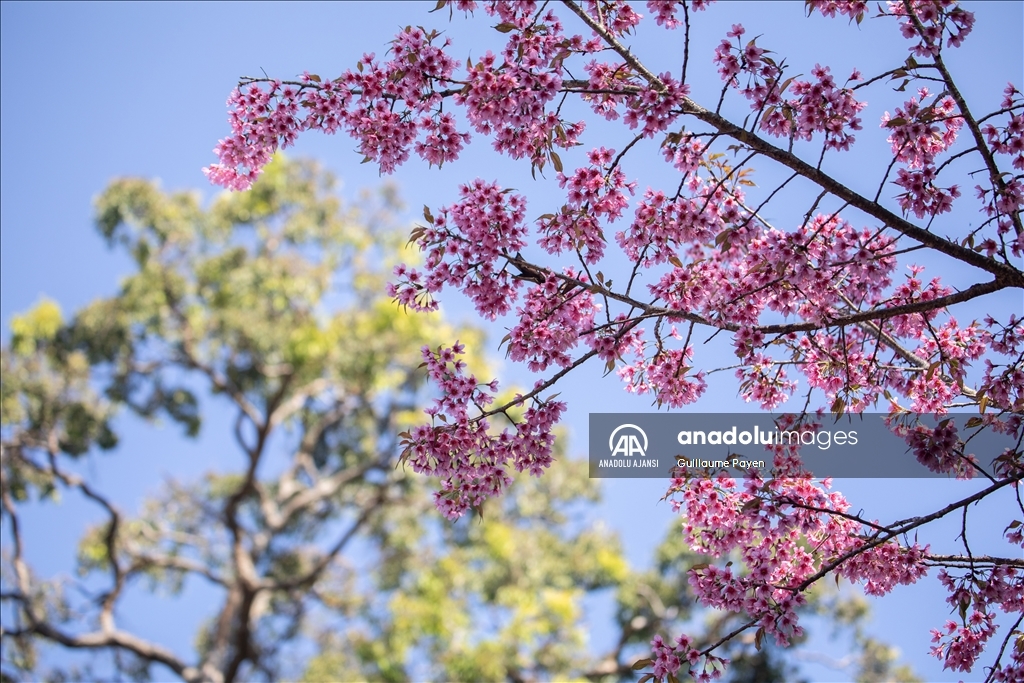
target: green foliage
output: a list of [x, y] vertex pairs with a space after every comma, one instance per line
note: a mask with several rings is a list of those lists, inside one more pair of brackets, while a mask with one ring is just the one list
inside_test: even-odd
[[[594, 525], [569, 533], [568, 509], [597, 495], [596, 484], [587, 478], [585, 462], [562, 459], [541, 479], [520, 476], [507, 501], [488, 501], [480, 518], [449, 524], [434, 515], [429, 500], [422, 497], [419, 508], [404, 508], [380, 519], [370, 532], [384, 553], [373, 591], [383, 605], [383, 617], [368, 631], [359, 626], [330, 638], [326, 654], [311, 663], [306, 675], [308, 680], [337, 680], [350, 676], [372, 680], [389, 680], [388, 665], [405, 661], [417, 651], [426, 654], [428, 676], [443, 680], [501, 680], [539, 677], [563, 680], [581, 675], [592, 662], [588, 654], [582, 602], [585, 593], [615, 586], [629, 571], [617, 541], [608, 531]], [[384, 651], [360, 645], [372, 641], [392, 644]]]
[[12, 457], [4, 457], [1, 468], [6, 488], [15, 501], [25, 501], [34, 489], [40, 497], [48, 498], [57, 496], [56, 482], [52, 474], [43, 468], [29, 466], [18, 455], [30, 449], [53, 454], [62, 453], [76, 458], [94, 446], [108, 450], [117, 445], [117, 438], [111, 426], [113, 406], [98, 396], [90, 383], [91, 369], [86, 355], [61, 345], [62, 328], [60, 308], [53, 302], [44, 300], [28, 313], [13, 319], [11, 345], [0, 350], [0, 372], [3, 378], [3, 389], [0, 401], [0, 425], [11, 438], [5, 438], [4, 447]]
[[17, 316], [12, 320], [11, 327], [12, 338], [11, 345], [19, 355], [26, 356], [31, 354], [39, 345], [53, 340], [62, 323], [62, 314], [58, 303], [44, 298], [34, 309], [22, 316]]

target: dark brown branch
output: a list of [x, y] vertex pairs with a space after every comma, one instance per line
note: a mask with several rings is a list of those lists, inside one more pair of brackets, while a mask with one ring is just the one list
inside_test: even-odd
[[997, 261], [915, 225], [844, 185], [827, 174], [786, 151], [772, 145], [763, 139], [736, 125], [721, 116], [703, 108], [690, 100], [685, 100], [683, 110], [766, 156], [780, 163], [834, 195], [908, 237], [937, 251], [991, 273], [1005, 286], [1024, 288], [1024, 273], [1009, 265]]
[[969, 568], [973, 565], [1003, 565], [1024, 568], [1024, 559], [1014, 558], [1007, 558], [987, 556], [974, 556], [970, 558], [964, 556], [954, 555], [927, 555], [925, 559], [932, 566], [945, 566], [961, 568]]
[[[792, 332], [805, 332], [882, 320], [902, 315], [938, 310], [954, 304], [962, 303], [1009, 287], [997, 279], [986, 283], [979, 283], [953, 294], [929, 300], [885, 308], [868, 310], [835, 317], [822, 323], [787, 323], [758, 326], [758, 330], [766, 334], [786, 334]], [[728, 331], [739, 331], [738, 325], [717, 322], [700, 315], [684, 311], [654, 306], [612, 291], [596, 283], [585, 283], [579, 280], [535, 265], [517, 257], [506, 257], [510, 263], [532, 269], [547, 277], [555, 277], [567, 283], [588, 289], [592, 292], [627, 304], [650, 315], [681, 319]]]
[[1024, 475], [1019, 475], [997, 482], [978, 492], [926, 516], [913, 518], [891, 526], [885, 532], [881, 532], [863, 544], [847, 552], [825, 565], [817, 572], [806, 579], [796, 586], [787, 588], [796, 592], [802, 592], [811, 585], [839, 567], [849, 559], [923, 525], [941, 518], [957, 510], [982, 499], [1002, 488], [1020, 482]]

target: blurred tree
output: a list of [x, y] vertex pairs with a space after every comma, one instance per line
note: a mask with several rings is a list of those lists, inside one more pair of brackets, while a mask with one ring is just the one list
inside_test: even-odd
[[[416, 420], [423, 397], [419, 349], [457, 337], [471, 341], [480, 333], [447, 325], [439, 314], [408, 316], [382, 297], [384, 278], [402, 252], [392, 215], [397, 199], [388, 189], [369, 212], [344, 211], [331, 191], [333, 180], [311, 163], [272, 163], [250, 193], [221, 196], [205, 211], [192, 193], [165, 194], [144, 180], [117, 180], [98, 198], [98, 227], [108, 242], [129, 252], [137, 268], [114, 297], [94, 302], [65, 322], [56, 303], [45, 301], [13, 322], [10, 345], [2, 350], [2, 511], [3, 517], [2, 680], [166, 677], [167, 669], [186, 681], [282, 680], [458, 680], [615, 679], [632, 677], [631, 665], [657, 629], [694, 619], [693, 600], [682, 566], [695, 560], [677, 532], [670, 534], [649, 573], [630, 571], [613, 532], [587, 517], [599, 494], [583, 463], [561, 457], [543, 479], [525, 477], [505, 499], [486, 502], [480, 518], [448, 523], [435, 513], [428, 480], [398, 467], [398, 433]], [[194, 438], [200, 431], [204, 393], [231, 405], [239, 467], [187, 483], [169, 481], [132, 516], [75, 466], [85, 454], [116, 447], [115, 415], [126, 410], [151, 420], [167, 418]], [[139, 585], [179, 594], [192, 576], [210, 583], [222, 597], [198, 632], [189, 657], [123, 628], [125, 597]], [[27, 545], [46, 542], [23, 532], [24, 507], [73, 490], [98, 506], [103, 521], [89, 528], [78, 546], [77, 579], [39, 577], [27, 562]], [[617, 588], [619, 644], [603, 658], [589, 655], [583, 605], [588, 593]], [[757, 642], [730, 643], [736, 681], [792, 680], [793, 671]], [[47, 661], [39, 648], [53, 645], [93, 654]], [[737, 615], [709, 621], [708, 642], [720, 637]], [[891, 658], [880, 645], [875, 674], [886, 676]]]

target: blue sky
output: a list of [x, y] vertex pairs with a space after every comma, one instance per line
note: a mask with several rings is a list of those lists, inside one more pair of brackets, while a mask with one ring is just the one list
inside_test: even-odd
[[[239, 76], [265, 73], [287, 79], [305, 70], [334, 77], [370, 50], [382, 56], [393, 33], [408, 23], [447, 29], [460, 56], [479, 56], [485, 48], [498, 49], [487, 18], [447, 25], [447, 13], [426, 14], [434, 3], [158, 3], [2, 3], [2, 95], [0, 102], [0, 312], [5, 340], [11, 317], [47, 295], [69, 313], [97, 297], [112, 294], [131, 267], [127, 259], [108, 250], [92, 226], [92, 201], [109, 181], [122, 175], [158, 178], [165, 189], [199, 188], [208, 199], [215, 194], [199, 170], [213, 161], [212, 146], [228, 132], [224, 102]], [[803, 74], [819, 61], [844, 78], [855, 65], [868, 75], [901, 62], [907, 51], [891, 22], [867, 21], [859, 28], [841, 19], [803, 18], [803, 3], [723, 3], [699, 18], [691, 54], [691, 81], [697, 101], [711, 102], [721, 85], [711, 63], [711, 51], [731, 24], [741, 21], [760, 44], [786, 57]], [[1022, 84], [1022, 3], [975, 3], [978, 23], [962, 49], [948, 57], [969, 99], [984, 111], [996, 106], [1006, 81]], [[184, 443], [167, 430], [156, 444], [135, 426], [117, 455], [91, 463], [95, 475], [130, 508], [168, 472], [198, 474], [225, 435], [209, 427], [199, 443]], [[487, 142], [477, 138], [463, 160], [437, 171], [413, 161], [394, 174], [414, 221], [424, 203], [435, 208], [454, 199], [456, 184], [480, 176], [517, 188], [528, 196], [535, 213], [557, 197], [552, 179], [532, 180], [524, 165], [493, 157]], [[874, 631], [901, 647], [905, 657], [929, 680], [951, 679], [926, 654], [929, 628], [938, 627], [949, 614], [934, 581], [926, 581], [877, 604]], [[609, 484], [603, 514], [622, 533], [632, 562], [643, 565], [671, 517], [656, 481], [618, 481]], [[857, 506], [882, 519], [919, 514], [966, 490], [962, 485], [862, 480], [841, 486]], [[597, 367], [560, 387], [570, 406], [571, 451], [584, 451], [587, 413], [649, 409], [649, 401], [628, 398], [612, 376], [601, 381]], [[361, 165], [351, 139], [308, 134], [290, 154], [314, 156], [342, 178], [346, 197], [381, 181], [372, 165]], [[863, 136], [872, 143], [832, 163], [831, 172], [853, 185], [865, 174], [875, 177], [871, 152], [880, 149], [875, 106], [868, 109]], [[640, 34], [633, 43], [655, 70], [678, 68], [682, 37]], [[701, 410], [749, 410], [737, 398], [732, 373], [719, 373]], [[31, 524], [67, 544], [78, 535], [61, 512], [39, 510]], [[37, 560], [54, 571], [67, 568], [73, 547], [40, 551]], [[588, 138], [588, 146], [623, 144], [622, 131], [594, 122], [593, 132], [611, 139]], [[708, 349], [698, 358], [705, 368], [728, 364], [728, 350]], [[188, 621], [183, 609], [167, 608], [169, 631]], [[447, 301], [450, 314], [467, 318], [472, 311], [455, 298]], [[1020, 310], [1019, 295], [986, 304]], [[827, 669], [808, 668], [808, 674], [829, 681]], [[583, 158], [567, 154], [562, 158], [570, 169]], [[497, 324], [490, 335], [494, 343], [505, 333]], [[507, 376], [533, 384], [523, 373], [511, 371]], [[178, 647], [188, 647], [188, 635], [174, 637]], [[650, 182], [636, 165], [641, 190]]]

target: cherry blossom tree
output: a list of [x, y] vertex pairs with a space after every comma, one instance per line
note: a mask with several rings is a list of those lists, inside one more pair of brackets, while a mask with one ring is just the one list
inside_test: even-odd
[[[653, 637], [650, 657], [636, 662], [645, 679], [719, 678], [726, 666], [719, 647], [746, 633], [784, 646], [803, 632], [796, 612], [807, 590], [827, 577], [849, 579], [874, 596], [919, 580], [935, 568], [957, 618], [935, 630], [932, 654], [956, 672], [984, 672], [985, 680], [1020, 680], [1024, 673], [1021, 448], [1024, 407], [1024, 321], [999, 297], [1023, 289], [1024, 97], [1013, 83], [989, 102], [969, 103], [949, 66], [974, 27], [975, 15], [950, 0], [907, 0], [871, 7], [858, 0], [808, 0], [805, 10], [857, 26], [867, 19], [890, 23], [892, 39], [905, 42], [902, 58], [877, 74], [837, 73], [820, 62], [802, 74], [736, 22], [709, 56], [690, 51], [707, 0], [653, 0], [642, 7], [603, 0], [483, 3], [440, 0], [437, 11], [490, 17], [500, 43], [474, 62], [437, 30], [409, 27], [397, 33], [383, 59], [370, 54], [335, 79], [308, 73], [293, 81], [244, 77], [228, 100], [232, 133], [215, 147], [219, 162], [204, 170], [214, 183], [240, 191], [249, 187], [272, 155], [308, 130], [349, 133], [367, 161], [389, 174], [414, 155], [432, 166], [455, 162], [474, 136], [490, 140], [495, 153], [526, 163], [543, 178], [552, 171], [564, 198], [554, 206], [530, 207], [526, 196], [495, 181], [475, 179], [460, 187], [457, 201], [425, 212], [410, 238], [426, 257], [422, 268], [397, 267], [389, 292], [401, 306], [433, 311], [444, 288], [464, 292], [484, 319], [512, 316], [507, 355], [541, 376], [531, 391], [500, 402], [497, 382], [472, 374], [460, 344], [423, 349], [423, 361], [441, 393], [422, 424], [402, 434], [406, 465], [441, 480], [434, 502], [443, 515], [455, 519], [508, 489], [511, 469], [542, 475], [552, 460], [553, 429], [566, 407], [551, 394], [557, 382], [596, 357], [629, 391], [674, 409], [698, 402], [708, 385], [694, 342], [712, 337], [732, 340], [740, 396], [772, 411], [788, 400], [837, 414], [877, 409], [896, 415], [974, 410], [968, 430], [1010, 434], [1018, 445], [1000, 453], [969, 453], [970, 434], [948, 423], [902, 428], [912, 453], [931, 471], [987, 482], [973, 494], [909, 519], [882, 523], [858, 512], [828, 481], [811, 478], [793, 449], [777, 447], [772, 478], [678, 475], [666, 494], [682, 518], [682, 535], [692, 550], [717, 558], [738, 554], [740, 562], [698, 564], [689, 571], [690, 584], [703, 604], [746, 616], [736, 629], [700, 648], [684, 633]], [[1021, 514], [999, 521], [1010, 549], [999, 556], [971, 552], [966, 523], [969, 506], [990, 496], [1009, 496]], [[673, 71], [655, 73], [631, 38], [644, 21], [681, 35], [683, 60]], [[950, 515], [963, 516], [962, 553], [940, 556], [915, 540], [918, 529]], [[687, 79], [699, 64], [712, 64], [722, 82], [717, 100], [697, 102]], [[872, 173], [845, 182], [837, 170], [879, 131]], [[654, 151], [675, 174], [670, 186], [643, 186], [638, 175], [650, 166], [644, 150]], [[588, 138], [588, 116], [593, 130], [618, 123], [622, 145]], [[579, 147], [581, 166], [570, 171], [560, 157]], [[754, 184], [754, 165], [771, 180], [765, 187]], [[934, 273], [968, 273], [966, 284]], [[791, 200], [798, 187], [810, 192], [811, 201]]]

